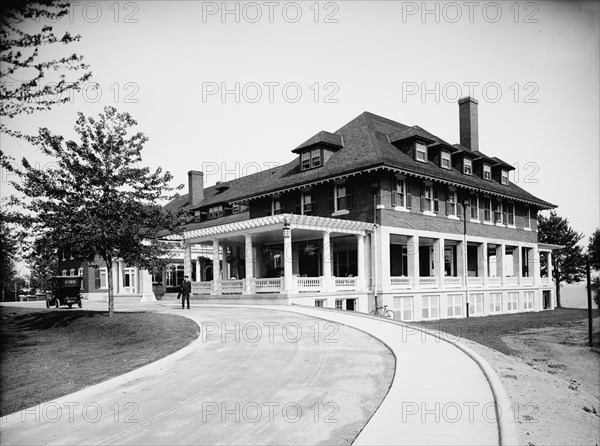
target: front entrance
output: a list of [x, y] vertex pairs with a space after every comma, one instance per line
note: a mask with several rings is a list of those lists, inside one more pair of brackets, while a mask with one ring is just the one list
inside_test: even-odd
[[543, 308], [544, 310], [549, 309], [551, 309], [551, 291], [549, 290], [544, 290], [542, 291], [543, 299]]
[[356, 311], [356, 299], [346, 299], [346, 310], [351, 311]]
[[123, 292], [128, 293], [135, 293], [135, 272], [134, 268], [125, 268], [124, 270], [123, 285]]

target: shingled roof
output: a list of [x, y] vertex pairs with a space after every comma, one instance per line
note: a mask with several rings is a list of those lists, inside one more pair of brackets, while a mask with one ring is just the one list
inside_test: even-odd
[[[221, 183], [217, 186], [208, 187], [204, 191], [204, 199], [196, 208], [222, 203], [243, 201], [293, 188], [298, 188], [311, 184], [370, 169], [385, 168], [456, 185], [488, 192], [538, 205], [542, 208], [552, 208], [556, 206], [533, 195], [512, 183], [505, 185], [485, 180], [476, 176], [467, 176], [454, 169], [443, 169], [432, 162], [423, 163], [415, 160], [392, 144], [389, 138], [393, 135], [397, 136], [411, 133], [426, 137], [435, 143], [451, 147], [446, 141], [417, 126], [408, 126], [368, 112], [364, 112], [332, 134], [328, 132], [320, 132], [297, 148], [305, 147], [320, 139], [334, 140], [325, 134], [334, 135], [344, 142], [344, 146], [335, 152], [326, 164], [318, 168], [301, 171], [299, 156], [286, 164], [233, 180]], [[464, 154], [479, 156], [477, 153], [456, 144], [451, 146]], [[482, 156], [506, 164], [500, 158]]]

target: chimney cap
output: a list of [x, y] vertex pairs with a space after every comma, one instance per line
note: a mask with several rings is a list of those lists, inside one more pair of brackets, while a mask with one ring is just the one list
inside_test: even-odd
[[203, 175], [203, 172], [201, 171], [194, 170], [190, 170], [189, 172], [188, 170], [188, 175], [198, 174]]
[[469, 101], [475, 103], [473, 104], [478, 104], [478, 101], [474, 98], [470, 96], [466, 96], [466, 97], [461, 98], [457, 101], [459, 105]]

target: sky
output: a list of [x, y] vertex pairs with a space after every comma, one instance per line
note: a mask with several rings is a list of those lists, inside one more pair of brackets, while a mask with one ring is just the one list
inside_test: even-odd
[[[557, 205], [556, 211], [587, 237], [600, 225], [599, 142], [599, 10], [597, 2], [415, 2], [387, 1], [285, 2], [228, 2], [173, 1], [72, 2], [70, 14], [53, 25], [57, 34], [65, 30], [81, 35], [81, 41], [60, 50], [82, 53], [92, 72], [91, 80], [63, 106], [5, 121], [9, 126], [33, 133], [40, 127], [76, 140], [73, 128], [78, 112], [95, 116], [108, 104], [130, 113], [149, 139], [142, 153], [144, 164], [172, 172], [175, 184], [187, 184], [188, 170], [203, 170], [207, 186], [291, 161], [293, 149], [322, 129], [333, 132], [366, 110], [408, 125], [420, 126], [451, 143], [459, 143], [458, 98], [469, 95], [478, 99], [480, 151], [503, 159], [515, 167], [510, 179], [536, 196]], [[24, 157], [44, 167], [50, 163], [33, 147], [2, 135], [1, 150], [18, 160]], [[8, 182], [17, 178], [2, 170], [1, 196], [14, 192]]]

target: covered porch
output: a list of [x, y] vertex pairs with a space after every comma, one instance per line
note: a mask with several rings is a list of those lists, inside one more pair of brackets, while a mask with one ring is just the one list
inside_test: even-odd
[[319, 294], [366, 292], [370, 285], [370, 234], [373, 229], [373, 224], [356, 221], [290, 214], [279, 214], [272, 216], [185, 231], [184, 236], [184, 274], [192, 277], [192, 248], [196, 245], [209, 245], [212, 249], [212, 263], [211, 280], [197, 281], [192, 282], [192, 295], [250, 295], [259, 294], [300, 295], [304, 293]]

